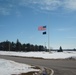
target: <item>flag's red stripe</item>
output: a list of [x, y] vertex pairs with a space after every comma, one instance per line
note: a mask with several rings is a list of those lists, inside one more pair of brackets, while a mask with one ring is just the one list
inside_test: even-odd
[[45, 30], [47, 29], [42, 26], [41, 26], [37, 28], [39, 29], [37, 30]]

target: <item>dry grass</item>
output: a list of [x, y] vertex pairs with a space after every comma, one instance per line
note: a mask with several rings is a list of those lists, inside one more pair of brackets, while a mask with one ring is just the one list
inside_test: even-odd
[[[43, 70], [40, 69], [40, 67], [36, 66], [31, 68], [38, 69], [42, 70], [40, 71], [34, 71], [25, 73], [17, 74], [11, 74], [14, 75], [43, 75]], [[44, 72], [45, 71], [47, 75], [50, 75], [51, 74], [51, 70], [47, 68], [44, 68]]]
[[36, 72], [29, 72], [27, 73], [23, 73], [20, 75], [32, 75]]
[[[14, 75], [34, 75], [36, 72], [37, 71], [33, 72], [35, 71], [26, 73], [16, 74], [11, 74]], [[39, 72], [37, 72], [37, 73], [38, 73]]]
[[[36, 72], [37, 71], [33, 71], [31, 72], [24, 73], [18, 74], [11, 74], [14, 75], [32, 75], [36, 73], [38, 73], [38, 71]], [[33, 67], [30, 68], [37, 69], [41, 69], [37, 66], [35, 66]]]

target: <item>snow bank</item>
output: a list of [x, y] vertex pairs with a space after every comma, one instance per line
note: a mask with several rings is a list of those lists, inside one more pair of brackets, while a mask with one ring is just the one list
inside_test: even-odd
[[72, 58], [76, 59], [76, 51], [71, 51], [57, 52], [50, 52], [52, 53], [46, 52], [16, 52], [4, 51], [0, 51], [0, 55], [10, 55], [15, 56], [28, 57], [34, 57], [48, 59], [64, 59], [72, 57]]
[[13, 61], [8, 60], [0, 59], [0, 75], [6, 75], [17, 74], [24, 73], [32, 71], [39, 71], [39, 70], [31, 68], [31, 66], [29, 65], [17, 63]]

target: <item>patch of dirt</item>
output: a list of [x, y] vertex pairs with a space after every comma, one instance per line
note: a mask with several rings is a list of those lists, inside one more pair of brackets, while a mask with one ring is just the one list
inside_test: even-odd
[[47, 68], [41, 68], [38, 66], [33, 66], [30, 68], [39, 69], [41, 71], [34, 71], [26, 73], [16, 74], [11, 74], [14, 75], [50, 75], [51, 74], [51, 70]]
[[34, 75], [35, 72], [29, 72], [27, 73], [23, 73], [20, 75]]
[[37, 71], [33, 72], [35, 71], [31, 72], [30, 72], [18, 74], [11, 74], [14, 75], [39, 75], [39, 72], [35, 72]]
[[36, 69], [40, 69], [40, 67], [38, 66], [33, 66], [30, 68]]

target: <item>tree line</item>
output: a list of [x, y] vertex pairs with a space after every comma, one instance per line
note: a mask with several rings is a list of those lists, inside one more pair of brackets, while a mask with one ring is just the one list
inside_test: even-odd
[[33, 51], [43, 51], [47, 48], [42, 45], [34, 45], [29, 43], [25, 44], [26, 43], [22, 44], [17, 38], [16, 44], [15, 42], [11, 42], [7, 40], [7, 41], [0, 42], [0, 50], [7, 51], [22, 51], [26, 52]]

